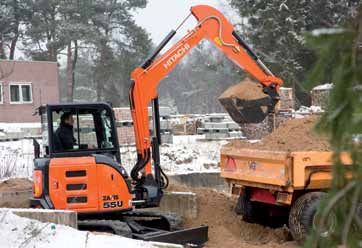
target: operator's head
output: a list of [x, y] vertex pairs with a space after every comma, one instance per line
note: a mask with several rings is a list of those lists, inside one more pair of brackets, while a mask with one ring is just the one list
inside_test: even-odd
[[63, 113], [60, 119], [61, 119], [61, 123], [63, 124], [67, 124], [73, 126], [74, 122], [73, 116], [72, 113], [68, 112], [64, 112], [66, 113]]

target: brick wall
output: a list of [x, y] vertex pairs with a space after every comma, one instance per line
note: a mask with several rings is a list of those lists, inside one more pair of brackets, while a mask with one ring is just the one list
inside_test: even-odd
[[[117, 127], [118, 137], [120, 145], [134, 144], [135, 142], [134, 130], [133, 126], [127, 127]], [[114, 108], [115, 117], [117, 122], [126, 121], [132, 121], [132, 118], [130, 108]]]

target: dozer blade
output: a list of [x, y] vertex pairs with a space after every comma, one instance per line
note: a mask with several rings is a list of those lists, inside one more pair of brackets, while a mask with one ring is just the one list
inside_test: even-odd
[[171, 243], [185, 245], [189, 245], [195, 247], [199, 247], [208, 241], [208, 226], [201, 226], [197, 227], [188, 229], [173, 231], [156, 231], [143, 234], [132, 234], [135, 238], [148, 241], [154, 241], [158, 242]]
[[184, 229], [180, 230], [179, 218], [176, 214], [172, 213], [157, 212], [153, 212], [141, 210], [142, 211], [134, 211], [124, 214], [125, 220], [132, 231], [133, 238], [149, 241], [154, 241], [158, 242], [171, 243], [185, 245], [191, 245], [197, 247], [202, 246], [208, 239], [208, 226], [204, 225], [196, 228]]
[[229, 87], [218, 99], [225, 109], [229, 114], [234, 121], [239, 124], [250, 123], [258, 123], [263, 121], [269, 113], [273, 111], [275, 105], [279, 97], [274, 88], [270, 90], [274, 91], [271, 95], [269, 90], [265, 90], [261, 84], [253, 81], [248, 78], [245, 79], [238, 84]]

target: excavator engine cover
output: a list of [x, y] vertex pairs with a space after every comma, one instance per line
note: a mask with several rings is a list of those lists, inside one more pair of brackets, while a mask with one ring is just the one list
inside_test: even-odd
[[224, 108], [229, 114], [234, 121], [239, 124], [250, 123], [258, 123], [263, 121], [269, 113], [273, 111], [275, 105], [279, 97], [275, 90], [275, 95], [271, 94], [267, 94], [271, 91], [266, 91], [260, 83], [255, 82], [248, 78], [237, 84], [230, 87], [218, 98], [219, 102], [223, 105]]

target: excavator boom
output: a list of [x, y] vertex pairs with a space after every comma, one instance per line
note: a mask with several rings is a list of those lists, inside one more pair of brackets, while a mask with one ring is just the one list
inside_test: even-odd
[[[158, 97], [157, 88], [161, 80], [172, 71], [179, 62], [198, 44], [204, 39], [208, 39], [212, 43], [231, 60], [256, 80], [263, 86], [257, 90], [263, 90], [263, 98], [252, 102], [252, 106], [248, 101], [235, 101], [227, 99], [222, 103], [228, 112], [233, 112], [232, 118], [240, 123], [261, 121], [268, 114], [263, 110], [266, 105], [269, 110], [273, 109], [279, 98], [278, 93], [282, 80], [275, 77], [237, 33], [230, 22], [217, 10], [207, 5], [199, 5], [191, 8], [191, 12], [198, 22], [195, 28], [190, 31], [167, 51], [158, 57], [160, 52], [176, 33], [176, 31], [172, 31], [141, 66], [135, 69], [131, 74], [132, 84], [129, 92], [131, 109], [134, 125], [138, 160], [131, 173], [132, 179], [139, 183], [138, 197], [144, 199], [144, 207], [157, 205], [162, 195], [162, 188], [167, 187], [167, 179], [159, 165], [159, 154], [158, 147], [160, 140], [158, 109]], [[154, 136], [150, 137], [148, 113], [148, 107], [151, 102], [153, 111]], [[154, 175], [152, 175], [151, 146], [154, 170]]]

